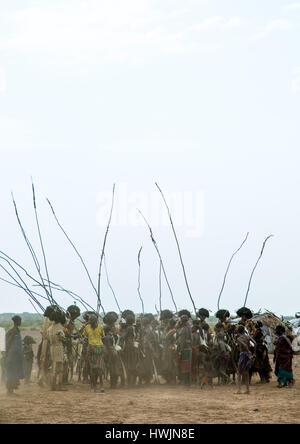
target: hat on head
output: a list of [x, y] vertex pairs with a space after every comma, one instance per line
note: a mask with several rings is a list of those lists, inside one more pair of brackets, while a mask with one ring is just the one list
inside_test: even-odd
[[253, 315], [252, 311], [248, 308], [247, 307], [243, 307], [236, 311], [236, 312], [238, 316], [243, 317], [241, 316], [245, 316], [248, 318], [246, 319], [251, 319]]
[[229, 311], [224, 309], [220, 309], [220, 311], [219, 309], [215, 315], [220, 321], [225, 321], [227, 317], [228, 318], [230, 317], [230, 313]]

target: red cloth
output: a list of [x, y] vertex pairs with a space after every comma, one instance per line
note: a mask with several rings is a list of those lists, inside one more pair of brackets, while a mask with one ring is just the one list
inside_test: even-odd
[[282, 335], [276, 340], [275, 345], [275, 351], [276, 365], [284, 370], [288, 372], [292, 372], [292, 364], [293, 352], [292, 345], [289, 339], [284, 335]]
[[192, 381], [194, 382], [198, 382], [199, 374], [199, 352], [198, 347], [192, 347]]

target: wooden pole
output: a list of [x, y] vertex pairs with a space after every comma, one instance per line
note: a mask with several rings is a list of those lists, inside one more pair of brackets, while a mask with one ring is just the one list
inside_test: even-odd
[[232, 261], [234, 256], [237, 254], [242, 247], [246, 241], [248, 237], [249, 233], [250, 232], [248, 232], [245, 238], [240, 246], [232, 255], [227, 266], [223, 281], [221, 289], [219, 294], [218, 299], [217, 306], [219, 311], [220, 307], [219, 305], [220, 303], [220, 299], [224, 288], [227, 275]]

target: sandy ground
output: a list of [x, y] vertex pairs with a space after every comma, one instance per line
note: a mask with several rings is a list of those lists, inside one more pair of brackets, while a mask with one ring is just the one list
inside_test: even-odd
[[294, 360], [294, 372], [296, 383], [293, 388], [285, 389], [278, 389], [275, 375], [268, 385], [256, 385], [257, 378], [254, 378], [250, 395], [237, 395], [235, 385], [215, 386], [211, 389], [201, 389], [197, 387], [186, 389], [180, 386], [168, 387], [164, 385], [111, 390], [107, 387], [104, 394], [90, 392], [90, 386], [75, 382], [69, 387], [67, 392], [52, 392], [47, 388], [41, 388], [35, 383], [26, 387], [22, 381], [17, 397], [7, 397], [4, 385], [0, 385], [0, 424], [48, 423], [79, 424], [181, 424], [250, 423], [254, 424], [263, 423], [300, 423], [300, 356], [296, 356]]

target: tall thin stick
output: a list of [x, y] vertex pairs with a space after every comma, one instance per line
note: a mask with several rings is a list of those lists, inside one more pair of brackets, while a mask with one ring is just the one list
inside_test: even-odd
[[232, 261], [234, 256], [237, 254], [242, 247], [246, 241], [248, 237], [249, 233], [250, 232], [248, 232], [245, 238], [240, 246], [232, 255], [227, 266], [223, 281], [223, 282], [219, 295], [217, 305], [219, 311], [220, 307], [220, 299], [224, 288], [227, 275]]
[[37, 269], [40, 270], [40, 265], [35, 252], [30, 242], [22, 225], [19, 215], [15, 199], [13, 194], [11, 191], [11, 195], [14, 207], [17, 220], [23, 236], [26, 243], [32, 256], [34, 263]]
[[108, 224], [104, 238], [101, 255], [99, 268], [98, 277], [98, 283], [97, 300], [98, 298], [97, 307], [97, 311], [99, 314], [100, 308], [101, 306], [102, 308], [104, 313], [104, 309], [101, 300], [100, 286], [101, 282], [101, 272], [102, 264], [104, 256], [106, 241], [108, 233], [110, 226], [112, 215], [114, 203], [115, 183], [113, 186], [112, 197], [112, 202], [111, 207]]
[[[0, 250], [0, 254], [1, 254], [6, 257], [2, 259], [6, 260], [7, 258], [8, 262], [9, 262], [14, 264], [23, 271], [26, 275], [28, 277], [34, 282], [33, 286], [38, 286], [47, 289], [47, 285], [44, 281], [47, 279], [43, 278], [43, 283], [42, 283], [29, 274], [25, 268], [20, 264], [9, 256], [4, 252]], [[75, 297], [76, 295], [78, 301], [87, 309], [85, 305], [89, 305], [89, 306], [94, 312], [94, 309], [85, 301], [79, 296], [77, 294], [65, 289], [61, 286], [57, 284], [52, 281], [50, 281], [53, 290], [57, 290], [65, 292], [76, 299]], [[50, 300], [49, 299], [37, 293], [32, 292], [33, 294], [37, 294], [40, 297], [46, 299]], [[53, 299], [55, 305], [58, 305], [54, 298]], [[1, 259], [1, 255], [0, 258]]]
[[122, 313], [121, 309], [118, 302], [115, 292], [110, 282], [107, 267], [106, 261], [106, 257], [104, 254], [104, 260], [103, 260], [106, 276], [107, 283], [109, 287], [110, 288], [112, 293], [117, 306], [120, 314]]
[[269, 238], [273, 237], [273, 235], [270, 235], [264, 240], [260, 254], [252, 271], [250, 277], [247, 290], [245, 299], [244, 304], [245, 307], [246, 305], [246, 304], [249, 292], [252, 279], [254, 272], [263, 254], [264, 249], [267, 241], [268, 241]]
[[74, 299], [81, 303], [86, 310], [90, 309], [90, 310], [95, 312], [96, 313], [95, 309], [90, 305], [89, 305], [87, 301], [86, 301], [73, 291], [66, 289], [60, 285], [51, 281], [50, 282], [53, 290], [64, 292], [66, 293]]
[[139, 297], [141, 301], [142, 307], [142, 312], [144, 316], [144, 302], [141, 295], [140, 289], [140, 285], [141, 267], [141, 262], [140, 258], [142, 249], [143, 248], [142, 246], [139, 250], [138, 255], [138, 285], [137, 289]]
[[191, 293], [187, 279], [186, 273], [180, 248], [178, 240], [174, 226], [170, 210], [167, 203], [163, 193], [161, 189], [156, 182], [155, 184], [159, 191], [162, 197], [166, 207], [171, 225], [172, 229], [175, 239], [178, 251], [181, 264], [187, 289], [190, 298], [194, 308], [195, 314], [197, 317], [197, 312], [195, 304]]
[[13, 280], [17, 285], [18, 287], [23, 289], [29, 296], [35, 302], [40, 306], [42, 307], [38, 300], [37, 300], [33, 294], [30, 290], [25, 282], [15, 269], [9, 262], [8, 260], [2, 257], [1, 259], [2, 259], [7, 262], [10, 267], [16, 274], [20, 280], [23, 284], [23, 286], [19, 283], [11, 273], [1, 264], [0, 263], [0, 268], [2, 268]]
[[36, 202], [35, 191], [34, 185], [32, 180], [32, 186], [33, 202], [35, 215], [36, 223], [38, 231], [39, 238], [42, 251], [43, 258], [44, 260], [44, 264], [46, 272], [49, 287], [49, 291], [51, 296], [52, 301], [54, 301], [53, 298], [50, 282], [48, 269], [45, 252], [42, 238], [41, 233], [38, 217]]
[[162, 282], [161, 278], [162, 270], [161, 262], [160, 261], [159, 274], [159, 302], [160, 314], [162, 310]]
[[159, 251], [158, 246], [154, 238], [153, 233], [151, 227], [144, 216], [140, 210], [138, 210], [138, 211], [144, 220], [147, 225], [150, 232], [150, 236], [153, 244], [156, 250], [159, 257], [163, 273], [173, 302], [176, 312], [178, 311], [177, 308], [177, 306], [175, 302], [173, 293], [168, 279], [166, 273], [165, 269], [160, 252]]
[[58, 225], [69, 242], [75, 251], [79, 258], [85, 270], [89, 280], [91, 284], [94, 291], [95, 291], [96, 295], [98, 295], [97, 290], [93, 282], [89, 272], [85, 263], [81, 255], [76, 247], [64, 229], [60, 223], [57, 217], [53, 207], [49, 199], [46, 199], [50, 207], [54, 217]]
[[[33, 307], [37, 314], [40, 314], [38, 315], [42, 316], [38, 311], [35, 306], [33, 302], [29, 299], [28, 299], [30, 303]], [[43, 312], [45, 311], [44, 309]]]
[[35, 252], [30, 242], [22, 225], [18, 212], [17, 206], [12, 192], [11, 194], [13, 203], [18, 223], [21, 230], [21, 232], [29, 250], [33, 260], [34, 264], [43, 284], [42, 287], [43, 287], [47, 297], [50, 304], [53, 304], [53, 299], [52, 301], [51, 295], [44, 284], [43, 279], [41, 273], [41, 268]]
[[[27, 277], [28, 277], [34, 282], [40, 286], [44, 288], [46, 286], [39, 281], [30, 274], [28, 272], [24, 267], [15, 260], [8, 255], [4, 252], [0, 250], [0, 254], [1, 254], [11, 262], [13, 263], [25, 273]], [[48, 296], [47, 299], [49, 300]]]
[[[1, 277], [0, 276], [0, 280], [10, 285], [14, 286], [23, 290], [25, 290], [25, 289], [22, 285], [18, 283], [14, 283], [8, 280]], [[32, 294], [37, 296], [48, 301], [48, 299], [44, 296], [38, 293], [31, 290], [30, 291]]]

